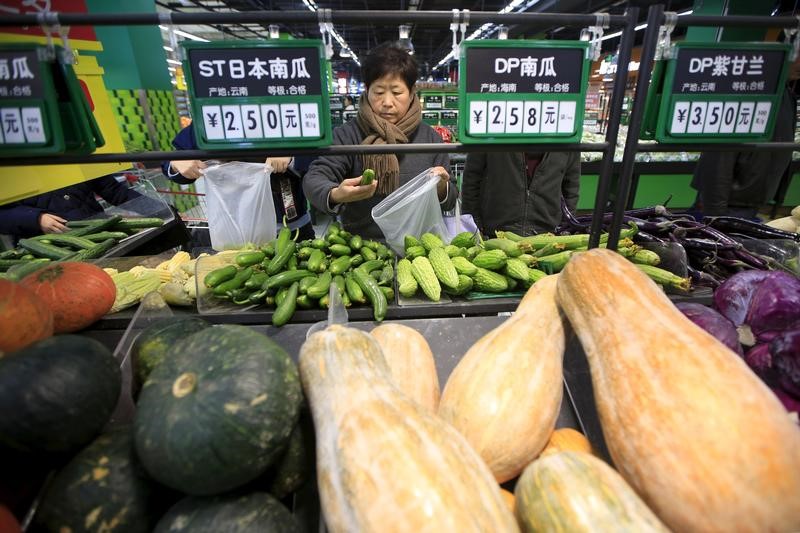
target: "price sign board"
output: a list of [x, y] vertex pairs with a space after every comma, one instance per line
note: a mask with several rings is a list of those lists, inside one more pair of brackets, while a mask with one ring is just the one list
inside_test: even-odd
[[445, 99], [444, 108], [446, 109], [457, 110], [459, 107], [458, 103], [459, 99], [457, 94], [445, 94]]
[[588, 81], [589, 61], [585, 58], [589, 43], [576, 41], [482, 40], [462, 43], [459, 67], [459, 138], [463, 143], [518, 143], [579, 142], [581, 138], [585, 96]]
[[441, 125], [448, 126], [457, 126], [458, 122], [458, 110], [452, 110], [450, 111], [441, 111]]
[[194, 42], [183, 43], [185, 50], [184, 69], [186, 73], [198, 146], [203, 149], [252, 148], [273, 148], [278, 146], [305, 147], [325, 146], [331, 144], [331, 128], [328, 90], [325, 81], [325, 66], [324, 51], [321, 41], [315, 40], [276, 41]]
[[429, 125], [439, 125], [440, 121], [440, 111], [422, 111], [421, 117], [423, 122]]
[[44, 59], [46, 50], [44, 46], [28, 45], [4, 45], [0, 50], [0, 155], [12, 155], [16, 156], [60, 153], [65, 150], [59, 111], [58, 96], [54, 88], [53, 75], [51, 63]]
[[659, 142], [707, 143], [767, 141], [771, 138], [777, 111], [780, 105], [787, 73], [789, 45], [778, 43], [727, 43], [677, 43], [672, 59], [667, 62], [655, 136]]

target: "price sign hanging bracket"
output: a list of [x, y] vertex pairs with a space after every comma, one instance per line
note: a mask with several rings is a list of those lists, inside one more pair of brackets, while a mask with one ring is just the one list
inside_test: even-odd
[[610, 15], [607, 13], [595, 13], [596, 19], [595, 25], [582, 29], [580, 35], [580, 41], [590, 41], [590, 46], [586, 51], [586, 58], [594, 61], [599, 60], [601, 48], [601, 39], [604, 34], [604, 30], [610, 28]]
[[[452, 51], [454, 58], [457, 58], [459, 54], [460, 45], [465, 39], [467, 28], [469, 23], [470, 13], [468, 9], [462, 10], [454, 9], [452, 10], [453, 16], [453, 20], [450, 25], [450, 29], [452, 33]], [[461, 40], [458, 39], [458, 33], [460, 29], [461, 35]]]
[[787, 41], [791, 43], [792, 47], [789, 58], [790, 61], [794, 61], [800, 54], [800, 15], [796, 15], [796, 17], [799, 25], [795, 28], [784, 28], [784, 33], [787, 37]]
[[332, 35], [333, 26], [332, 21], [332, 10], [328, 8], [322, 8], [317, 10], [318, 16], [319, 26], [324, 46], [326, 59], [330, 60], [333, 56]]
[[677, 20], [677, 12], [664, 12], [665, 22], [659, 29], [658, 42], [654, 58], [657, 61], [663, 59], [670, 59], [673, 55], [673, 48], [671, 42], [671, 34], [674, 30]]

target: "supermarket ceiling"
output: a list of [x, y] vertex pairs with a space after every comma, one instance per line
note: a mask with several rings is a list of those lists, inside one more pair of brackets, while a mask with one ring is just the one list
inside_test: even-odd
[[[209, 12], [236, 12], [274, 10], [309, 10], [309, 4], [334, 10], [391, 10], [450, 11], [454, 9], [469, 9], [473, 11], [500, 11], [511, 3], [515, 6], [511, 11], [562, 13], [583, 13], [606, 12], [620, 15], [629, 6], [641, 7], [640, 20], [645, 20], [647, 6], [656, 2], [651, 0], [402, 0], [381, 2], [364, 0], [183, 0], [177, 1], [157, 0], [158, 10], [190, 13]], [[447, 24], [439, 26], [416, 24], [411, 26], [410, 37], [424, 77], [448, 54], [452, 45], [452, 35]], [[357, 56], [361, 57], [371, 48], [381, 42], [398, 39], [398, 25], [382, 26], [372, 24], [356, 25], [336, 24], [334, 28]], [[221, 26], [180, 26], [181, 30], [209, 40], [268, 38], [268, 24], [238, 24]], [[279, 24], [281, 32], [287, 32], [298, 38], [320, 38], [318, 24]], [[581, 28], [554, 27], [547, 30], [543, 37], [561, 39], [577, 39]], [[339, 69], [353, 71], [359, 67], [350, 59], [339, 57], [339, 45], [334, 41], [334, 66]], [[667, 0], [656, 3], [665, 3], [665, 10], [681, 12], [692, 8], [693, 0]], [[509, 38], [533, 36], [530, 29], [513, 25], [509, 30]], [[618, 43], [618, 38], [604, 41], [604, 50], [614, 50]], [[467, 36], [479, 29], [479, 25], [473, 24], [468, 28]], [[640, 40], [643, 31], [636, 34]]]

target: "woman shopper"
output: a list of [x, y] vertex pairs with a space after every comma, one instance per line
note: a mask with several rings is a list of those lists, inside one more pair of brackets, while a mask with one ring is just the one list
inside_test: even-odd
[[[321, 156], [312, 163], [303, 180], [304, 192], [314, 207], [332, 216], [339, 216], [346, 231], [370, 238], [382, 238], [382, 233], [371, 217], [371, 209], [392, 192], [430, 167], [440, 178], [437, 187], [437, 193], [442, 209], [446, 211], [454, 207], [458, 194], [455, 183], [449, 176], [449, 158], [447, 154], [391, 154], [376, 154]], [[335, 129], [333, 144], [356, 144], [369, 145], [419, 143], [439, 143], [443, 140], [431, 127], [421, 121], [421, 109], [415, 86], [419, 68], [413, 56], [392, 44], [384, 44], [375, 48], [365, 57], [362, 68], [362, 78], [366, 86], [366, 97], [362, 97], [356, 118]], [[375, 170], [375, 180], [369, 185], [360, 185], [364, 169]]]

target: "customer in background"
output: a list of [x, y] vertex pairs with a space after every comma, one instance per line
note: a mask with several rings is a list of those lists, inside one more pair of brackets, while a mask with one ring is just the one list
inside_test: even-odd
[[[288, 226], [293, 230], [299, 229], [300, 233], [298, 240], [313, 239], [315, 235], [302, 186], [302, 177], [312, 160], [312, 157], [269, 157], [264, 163], [272, 168], [271, 181], [272, 196], [279, 228], [286, 214]], [[197, 160], [174, 160], [162, 163], [162, 170], [168, 178], [180, 184], [189, 184], [201, 177], [207, 166], [204, 162]], [[196, 137], [192, 127], [188, 126], [178, 133], [172, 144], [177, 150], [188, 150], [197, 149]]]
[[[458, 195], [454, 180], [449, 176], [449, 157], [445, 154], [424, 154], [410, 153], [321, 156], [313, 162], [303, 180], [303, 187], [313, 206], [319, 210], [333, 216], [340, 216], [345, 230], [370, 238], [382, 238], [382, 233], [371, 217], [371, 209], [392, 192], [431, 167], [440, 178], [437, 193], [443, 211], [454, 207]], [[372, 50], [364, 59], [361, 71], [366, 88], [366, 97], [362, 97], [356, 118], [335, 129], [333, 144], [356, 144], [369, 145], [419, 143], [439, 143], [443, 140], [431, 127], [421, 121], [421, 108], [415, 86], [418, 75], [418, 67], [415, 59], [404, 50], [391, 44], [383, 44]], [[375, 170], [375, 181], [368, 185], [360, 185], [363, 171], [368, 168]]]
[[560, 200], [563, 195], [569, 208], [574, 211], [578, 201], [580, 181], [580, 157], [578, 152], [491, 152], [487, 153], [468, 153], [466, 161], [462, 186], [462, 212], [472, 214], [477, 226], [485, 236], [494, 236], [496, 230], [510, 231], [522, 235], [552, 232], [561, 221], [562, 215]]
[[[691, 213], [697, 217], [708, 216], [733, 216], [750, 219], [757, 219], [758, 209], [774, 198], [783, 175], [792, 160], [792, 150], [777, 151], [703, 152], [696, 165], [691, 185], [698, 193]], [[796, 80], [800, 78], [800, 56], [789, 68], [787, 87], [783, 90], [783, 97], [776, 114], [772, 142], [793, 142], [797, 123], [796, 111], [797, 99], [795, 88]]]
[[344, 110], [347, 111], [351, 111], [355, 110], [354, 101], [352, 97], [348, 95], [347, 94], [344, 98]]
[[129, 187], [126, 183], [120, 183], [111, 174], [4, 205], [0, 207], [0, 234], [10, 234], [14, 240], [42, 234], [63, 233], [70, 230], [66, 225], [68, 221], [81, 220], [103, 212], [103, 208], [96, 198], [97, 195], [112, 205], [120, 205], [143, 196]]

